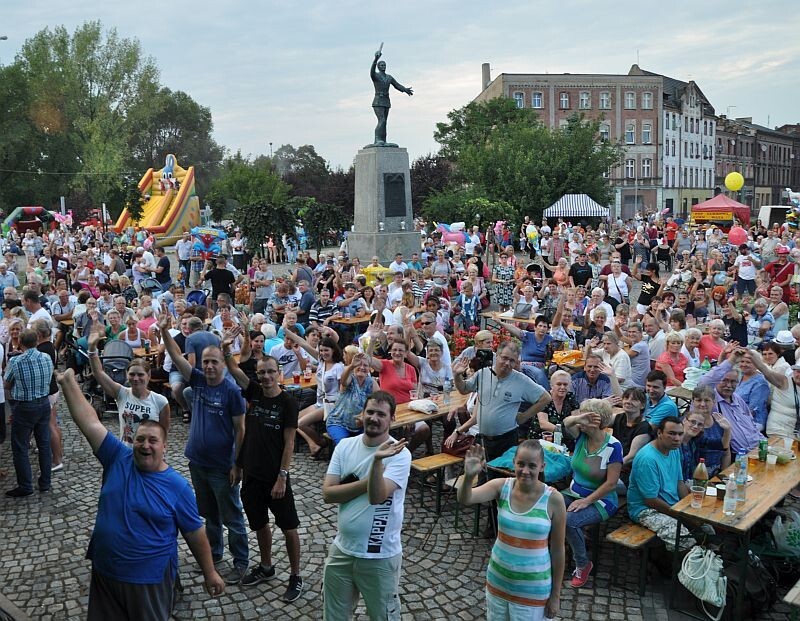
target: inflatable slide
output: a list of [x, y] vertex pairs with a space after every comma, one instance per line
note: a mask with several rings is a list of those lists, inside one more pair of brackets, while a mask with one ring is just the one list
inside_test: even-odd
[[170, 154], [166, 156], [165, 168], [156, 171], [151, 168], [144, 175], [139, 183], [139, 189], [146, 201], [143, 205], [141, 219], [137, 222], [132, 222], [126, 207], [115, 224], [115, 232], [122, 233], [126, 227], [142, 228], [155, 234], [156, 244], [162, 246], [174, 244], [181, 236], [183, 232], [187, 232], [200, 224], [199, 201], [195, 189], [194, 166], [185, 169], [179, 166], [174, 155]]

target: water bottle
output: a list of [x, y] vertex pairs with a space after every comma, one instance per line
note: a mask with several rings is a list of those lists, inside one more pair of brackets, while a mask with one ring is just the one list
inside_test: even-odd
[[747, 471], [748, 460], [746, 452], [740, 449], [736, 461], [737, 466], [736, 471], [736, 497], [738, 502], [744, 502], [746, 499]]
[[706, 356], [700, 366], [700, 369], [706, 372], [710, 371], [711, 367], [711, 364], [709, 360], [708, 356]]
[[560, 424], [556, 424], [553, 436], [553, 443], [558, 446], [562, 445], [563, 436], [562, 432], [562, 428]]
[[445, 380], [443, 387], [442, 402], [443, 406], [450, 406], [450, 394], [452, 387], [450, 380]]
[[726, 485], [726, 490], [723, 505], [723, 513], [728, 516], [732, 516], [735, 514], [737, 501], [737, 487], [736, 480], [732, 474], [727, 480]]

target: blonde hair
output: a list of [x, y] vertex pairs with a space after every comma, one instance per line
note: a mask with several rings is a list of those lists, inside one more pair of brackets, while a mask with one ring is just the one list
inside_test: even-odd
[[601, 430], [610, 426], [614, 417], [611, 405], [606, 400], [600, 399], [589, 399], [580, 404], [580, 412], [592, 412], [600, 415], [600, 426]]
[[356, 346], [351, 344], [346, 346], [343, 351], [345, 365], [350, 365], [355, 357], [359, 352], [359, 348]]

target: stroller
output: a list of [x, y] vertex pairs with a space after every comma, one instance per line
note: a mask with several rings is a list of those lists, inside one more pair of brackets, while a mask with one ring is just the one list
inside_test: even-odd
[[[104, 372], [114, 381], [121, 385], [125, 385], [127, 381], [127, 366], [134, 357], [132, 347], [124, 341], [114, 340], [107, 342], [102, 352], [100, 359]], [[92, 386], [85, 391], [92, 395], [92, 404], [98, 416], [101, 421], [106, 412], [117, 412], [115, 398], [106, 394], [96, 381], [92, 381]]]
[[189, 292], [186, 296], [186, 302], [189, 307], [196, 306], [202, 306], [206, 305], [207, 295], [208, 295], [206, 291], [200, 289], [196, 289]]

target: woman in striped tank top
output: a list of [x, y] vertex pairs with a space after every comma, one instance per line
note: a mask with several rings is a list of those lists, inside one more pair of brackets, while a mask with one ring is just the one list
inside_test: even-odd
[[562, 496], [539, 480], [544, 467], [543, 449], [537, 440], [527, 440], [518, 446], [514, 462], [515, 477], [491, 480], [476, 488], [472, 488], [475, 479], [485, 468], [484, 449], [478, 445], [471, 447], [465, 457], [465, 474], [458, 483], [458, 501], [466, 505], [498, 500], [498, 535], [492, 550], [487, 572], [486, 595], [487, 620], [492, 621], [535, 621], [554, 618], [559, 612], [561, 587], [565, 565], [565, 536], [566, 514], [565, 504]]

